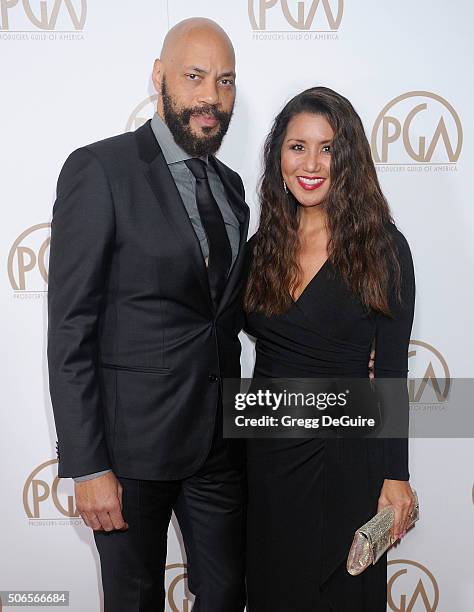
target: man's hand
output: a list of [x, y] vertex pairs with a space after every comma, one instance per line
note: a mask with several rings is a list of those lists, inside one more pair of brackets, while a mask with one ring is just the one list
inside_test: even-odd
[[75, 488], [76, 506], [85, 523], [94, 530], [101, 531], [121, 530], [124, 531], [128, 529], [128, 525], [124, 520], [122, 514], [122, 486], [118, 480], [112, 472], [108, 473], [93, 479], [75, 483]]
[[406, 532], [407, 526], [410, 519], [410, 515], [413, 511], [415, 503], [415, 499], [408, 481], [395, 480], [385, 479], [382, 488], [379, 498], [377, 512], [379, 512], [387, 506], [392, 505], [395, 512], [393, 529], [391, 534], [395, 540], [404, 536]]

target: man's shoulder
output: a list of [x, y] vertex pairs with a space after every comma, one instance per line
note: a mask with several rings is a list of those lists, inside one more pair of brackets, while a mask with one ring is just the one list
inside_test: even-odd
[[126, 132], [83, 145], [72, 152], [69, 156], [65, 163], [65, 167], [72, 165], [74, 167], [86, 163], [94, 163], [103, 169], [109, 177], [120, 176], [127, 176], [138, 161], [138, 149], [135, 134], [134, 132]]
[[118, 154], [116, 153], [129, 154], [136, 151], [135, 136], [134, 132], [126, 132], [120, 134], [108, 137], [82, 146], [81, 148], [91, 151], [97, 155], [102, 156], [110, 154]]

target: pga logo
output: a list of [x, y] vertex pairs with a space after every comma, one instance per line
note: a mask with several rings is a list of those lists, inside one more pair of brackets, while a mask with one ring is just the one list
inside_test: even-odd
[[248, 0], [248, 15], [251, 26], [254, 31], [285, 31], [289, 27], [295, 30], [306, 31], [334, 31], [338, 29], [342, 20], [344, 8], [344, 0], [338, 0]]
[[461, 152], [463, 141], [463, 132], [459, 115], [451, 104], [441, 96], [427, 91], [411, 91], [398, 96], [387, 103], [377, 117], [371, 135], [371, 145], [374, 161], [378, 164], [436, 164], [457, 163]]
[[0, 0], [0, 31], [29, 31], [32, 25], [39, 30], [48, 31], [60, 30], [67, 31], [80, 31], [84, 29], [87, 13], [87, 4], [85, 0]]

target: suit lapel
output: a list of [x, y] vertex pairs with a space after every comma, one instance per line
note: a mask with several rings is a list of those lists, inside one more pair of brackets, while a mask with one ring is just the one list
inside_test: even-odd
[[210, 155], [209, 160], [218, 174], [224, 187], [228, 202], [239, 222], [240, 228], [240, 238], [238, 254], [231, 271], [217, 309], [217, 314], [222, 311], [225, 306], [230, 300], [234, 291], [238, 287], [243, 271], [243, 265], [246, 239], [248, 231], [249, 219], [249, 208], [242, 196], [238, 187], [231, 178], [225, 166], [218, 160], [214, 157]]
[[207, 270], [198, 239], [195, 233], [183, 202], [167, 164], [161, 149], [152, 130], [149, 120], [135, 132], [138, 145], [140, 158], [145, 162], [144, 173], [161, 208], [169, 223], [183, 247], [183, 251], [188, 254], [207, 303], [213, 309], [209, 286]]

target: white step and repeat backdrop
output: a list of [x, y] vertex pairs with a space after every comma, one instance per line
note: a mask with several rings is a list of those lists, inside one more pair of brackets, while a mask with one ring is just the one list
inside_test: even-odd
[[[255, 190], [260, 168], [261, 145], [274, 116], [288, 98], [311, 85], [322, 84], [340, 91], [352, 101], [364, 121], [381, 182], [397, 222], [411, 245], [417, 273], [417, 306], [410, 357], [410, 373], [440, 385], [434, 397], [429, 397], [430, 383], [417, 400], [423, 410], [444, 410], [447, 379], [472, 376], [474, 223], [472, 196], [474, 82], [472, 78], [474, 4], [470, 1], [422, 0], [398, 3], [375, 0], [147, 0], [0, 0], [1, 137], [2, 267], [2, 368], [0, 536], [0, 590], [69, 590], [72, 612], [101, 610], [100, 569], [92, 535], [75, 511], [71, 479], [57, 479], [55, 433], [47, 382], [46, 347], [49, 226], [57, 176], [68, 153], [80, 146], [139, 126], [152, 115], [156, 97], [149, 75], [167, 29], [184, 17], [205, 16], [217, 20], [230, 34], [237, 52], [238, 94], [234, 120], [219, 156], [243, 175], [252, 212], [251, 233], [255, 228], [258, 211]], [[411, 475], [422, 506], [422, 518], [414, 530], [389, 554], [389, 610], [396, 612], [467, 612], [474, 609], [473, 505], [474, 449], [468, 431], [464, 439], [420, 439], [411, 441]], [[175, 524], [170, 529], [167, 577], [167, 610], [191, 611], [192, 599], [185, 589], [185, 566]], [[252, 373], [253, 345], [243, 336], [243, 363], [245, 375]]]

